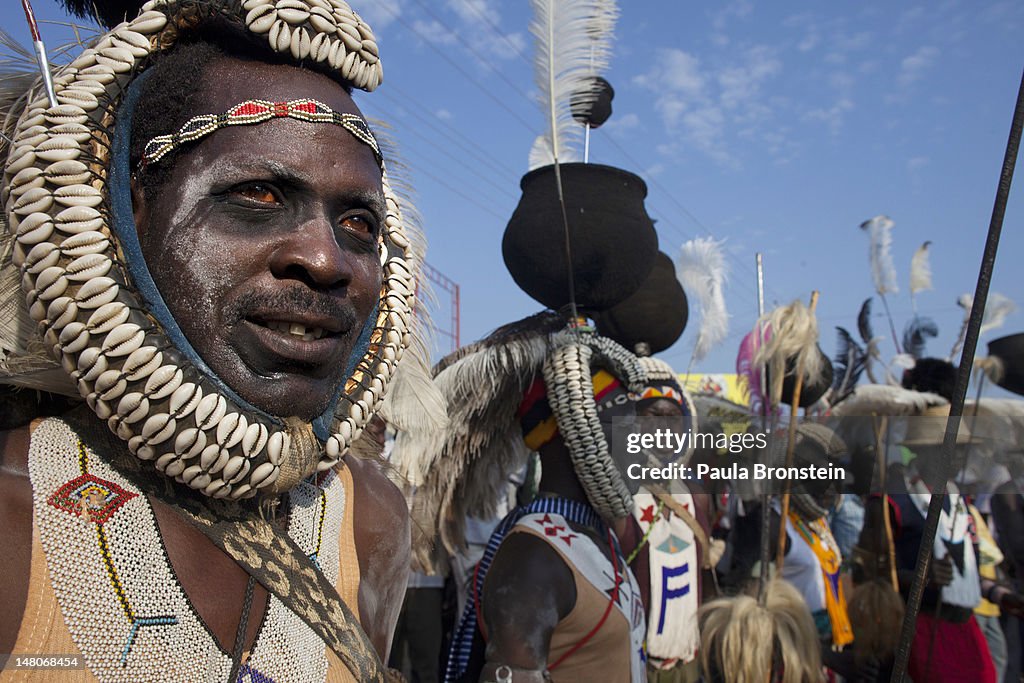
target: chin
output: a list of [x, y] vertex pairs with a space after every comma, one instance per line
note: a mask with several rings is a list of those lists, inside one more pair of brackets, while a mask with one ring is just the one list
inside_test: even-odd
[[341, 380], [327, 388], [326, 383], [313, 382], [306, 378], [261, 379], [260, 386], [256, 386], [241, 396], [257, 408], [271, 415], [282, 418], [293, 417], [309, 422], [319, 417], [328, 407], [337, 387], [345, 380]]

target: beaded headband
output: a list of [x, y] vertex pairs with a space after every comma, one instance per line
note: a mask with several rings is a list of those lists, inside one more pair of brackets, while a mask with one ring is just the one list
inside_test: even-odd
[[308, 122], [329, 123], [343, 127], [356, 138], [370, 147], [374, 152], [378, 165], [383, 169], [383, 158], [378, 144], [365, 120], [356, 114], [337, 112], [318, 100], [305, 98], [283, 102], [272, 102], [264, 100], [248, 100], [236, 105], [223, 114], [202, 114], [191, 118], [175, 133], [155, 137], [146, 144], [139, 165], [140, 169], [158, 161], [185, 143], [201, 139], [224, 127], [257, 124], [277, 118], [290, 118]]

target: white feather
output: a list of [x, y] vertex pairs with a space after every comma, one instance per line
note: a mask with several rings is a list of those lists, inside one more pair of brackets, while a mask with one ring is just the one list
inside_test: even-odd
[[701, 317], [701, 322], [694, 353], [694, 360], [700, 360], [728, 335], [729, 317], [725, 303], [723, 289], [727, 275], [725, 257], [721, 247], [723, 243], [712, 238], [696, 238], [685, 243], [682, 247], [678, 262], [677, 275], [679, 280], [691, 301], [695, 301]]
[[860, 227], [868, 232], [870, 237], [869, 257], [874, 285], [877, 292], [881, 295], [898, 292], [897, 276], [891, 253], [892, 237], [891, 233], [894, 223], [890, 218], [884, 215], [879, 215], [862, 223]]
[[[1007, 317], [1017, 309], [1015, 302], [998, 292], [993, 292], [987, 299], [985, 310], [978, 336], [1000, 327], [1005, 323]], [[952, 360], [959, 352], [965, 340], [973, 305], [973, 293], [963, 293], [957, 300], [958, 305], [964, 309], [964, 316], [957, 340], [950, 353], [948, 360]]]
[[926, 241], [916, 251], [911, 260], [910, 275], [910, 291], [913, 296], [918, 292], [926, 290], [930, 290], [933, 288], [931, 271], [929, 257], [929, 251], [930, 241]]
[[530, 154], [530, 170], [558, 162], [574, 161], [579, 158], [572, 144], [579, 139], [580, 127], [572, 118], [569, 99], [574, 93], [591, 92], [596, 96], [596, 86], [592, 78], [608, 67], [613, 29], [619, 12], [614, 0], [531, 0], [534, 15], [529, 28], [535, 39], [536, 51], [534, 64], [536, 85], [539, 91], [539, 98], [548, 126], [546, 133], [536, 139]]

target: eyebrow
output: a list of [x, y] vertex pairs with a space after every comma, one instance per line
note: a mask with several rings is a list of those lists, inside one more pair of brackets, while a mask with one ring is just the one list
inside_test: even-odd
[[[261, 158], [253, 164], [255, 169], [264, 170], [271, 173], [280, 180], [299, 187], [307, 188], [312, 184], [309, 176], [297, 170], [274, 159]], [[364, 206], [372, 211], [382, 222], [387, 214], [386, 203], [382, 191], [363, 189], [353, 189], [345, 192], [343, 198], [347, 203]]]

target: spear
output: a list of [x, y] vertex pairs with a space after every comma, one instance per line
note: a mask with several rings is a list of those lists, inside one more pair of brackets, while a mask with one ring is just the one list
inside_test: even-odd
[[[956, 439], [963, 408], [990, 285], [1010, 188], [1024, 124], [1024, 73], [1022, 73], [1014, 112], [976, 286], [974, 300], [957, 373], [957, 378], [944, 437], [939, 480], [933, 490], [946, 492]], [[935, 535], [945, 496], [932, 494], [920, 544], [913, 582], [910, 591], [891, 677], [893, 683], [903, 682], [905, 676], [916, 623], [933, 548]]]
[[58, 104], [55, 93], [45, 46], [41, 38], [34, 13], [31, 5], [30, 0], [22, 0], [22, 4], [32, 37], [40, 72], [49, 102], [51, 107], [56, 107]]

